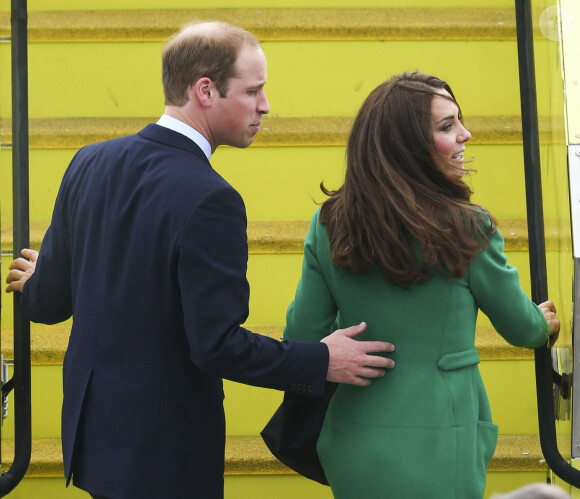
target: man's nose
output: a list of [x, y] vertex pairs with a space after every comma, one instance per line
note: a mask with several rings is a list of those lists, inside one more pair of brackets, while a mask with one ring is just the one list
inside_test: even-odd
[[262, 114], [268, 114], [270, 110], [269, 104], [268, 100], [264, 91], [262, 89], [261, 95], [261, 99], [259, 100], [258, 107], [258, 111]]

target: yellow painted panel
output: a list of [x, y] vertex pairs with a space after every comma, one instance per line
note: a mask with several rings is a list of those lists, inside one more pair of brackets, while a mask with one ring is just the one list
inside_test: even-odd
[[547, 219], [556, 219], [561, 221], [563, 225], [567, 226], [569, 232], [570, 222], [570, 217], [568, 169], [568, 154], [566, 145], [563, 141], [561, 144], [543, 145], [540, 148], [540, 155], [542, 182], [543, 191], [544, 215]]
[[270, 99], [272, 113], [284, 116], [333, 115], [354, 115], [362, 102], [374, 87], [392, 75], [403, 71], [416, 70], [434, 74], [449, 82], [465, 114], [481, 114], [518, 115], [520, 110], [517, 77], [517, 50], [515, 42], [438, 42], [402, 41], [398, 42], [319, 42], [315, 44], [281, 42], [264, 44], [264, 50], [269, 59], [269, 82], [266, 89]]
[[295, 499], [299, 497], [311, 499], [332, 499], [332, 494], [330, 488], [319, 484], [298, 475], [293, 474], [291, 475], [270, 475], [236, 476], [226, 475], [225, 480], [225, 488], [224, 495], [225, 499], [264, 499], [268, 498], [285, 499]]
[[[248, 278], [251, 286], [250, 313], [247, 323], [257, 325], [279, 325], [285, 323], [285, 316], [287, 308], [295, 294], [295, 290], [301, 274], [302, 254], [289, 255], [253, 254], [249, 257]], [[521, 283], [524, 290], [528, 291], [530, 287], [528, 256], [526, 252], [510, 252], [508, 259], [509, 263], [519, 269]]]
[[215, 169], [227, 179], [241, 194], [246, 205], [248, 218], [255, 220], [286, 219], [296, 219], [309, 220], [321, 201], [327, 199], [318, 186], [323, 180], [328, 188], [337, 188], [344, 182], [344, 147], [321, 147], [301, 148], [297, 147], [261, 148], [256, 147], [243, 151], [230, 148], [218, 148], [212, 160]]
[[[485, 361], [480, 364], [480, 368], [491, 404], [493, 417], [502, 434], [537, 434], [537, 420], [535, 400], [535, 385], [533, 361], [529, 361]], [[234, 383], [226, 380], [224, 384], [226, 398], [224, 403], [226, 414], [228, 435], [258, 435], [283, 398], [281, 392]], [[34, 366], [32, 370], [32, 430], [33, 438], [60, 438], [60, 415], [62, 400], [62, 370], [60, 366]], [[3, 438], [13, 438], [14, 404], [10, 395], [9, 404], [9, 417], [4, 421]]]
[[[224, 405], [226, 413], [228, 435], [258, 435], [282, 400], [282, 392], [235, 383], [226, 380], [224, 384], [225, 398]], [[62, 366], [33, 366], [31, 376], [32, 437], [36, 439], [41, 438], [60, 438], [61, 432], [60, 424], [62, 400]], [[13, 394], [9, 398], [9, 411], [2, 428], [2, 437], [8, 439], [14, 439], [14, 409]], [[10, 376], [13, 376], [11, 367]]]
[[0, 284], [1, 321], [1, 326], [8, 326], [13, 325], [13, 305], [12, 294], [6, 294], [4, 290], [6, 286], [5, 281], [9, 264], [13, 260], [12, 255], [2, 255], [1, 259]]
[[485, 206], [497, 219], [526, 219], [525, 183], [522, 145], [505, 146], [495, 145], [478, 146], [467, 143], [466, 157], [474, 156], [475, 160], [468, 166], [476, 170], [466, 177], [466, 182], [470, 185], [474, 193], [472, 202]]
[[283, 396], [283, 392], [245, 385], [225, 380], [224, 383], [224, 390], [225, 394], [224, 405], [226, 413], [226, 431], [228, 435], [237, 436], [258, 435], [281, 403]]
[[548, 281], [548, 298], [553, 301], [557, 309], [558, 315], [561, 322], [561, 329], [559, 338], [556, 346], [562, 348], [567, 347], [571, 348], [572, 344], [571, 327], [572, 323], [573, 291], [574, 263], [570, 246], [569, 248], [561, 251], [548, 251], [546, 257]]
[[[301, 274], [302, 254], [251, 254], [249, 258], [247, 275], [251, 286], [250, 305], [250, 314], [247, 320], [247, 324], [262, 325], [280, 325], [285, 323], [286, 310], [294, 297], [295, 291]], [[527, 253], [523, 252], [510, 252], [508, 261], [519, 269], [522, 286], [525, 290], [530, 290], [529, 268]], [[4, 285], [2, 283], [2, 325], [8, 326], [12, 324], [12, 295], [3, 294]], [[6, 276], [8, 266], [12, 259], [12, 255], [3, 255], [2, 260], [2, 275]]]
[[[535, 399], [535, 381], [532, 361], [486, 361], [481, 363], [480, 368], [490, 400], [494, 422], [499, 425], [501, 434], [537, 434], [537, 421]], [[228, 435], [258, 435], [282, 400], [282, 392], [234, 383], [226, 380], [224, 384], [226, 397], [224, 403], [226, 414]], [[33, 438], [60, 438], [60, 415], [62, 400], [62, 375], [60, 366], [35, 366], [32, 370], [32, 426]], [[14, 409], [12, 396], [9, 398], [9, 417], [4, 421], [3, 438], [13, 438], [13, 425]]]
[[0, 214], [3, 220], [12, 220], [12, 155], [10, 150], [4, 149], [0, 149]]
[[[242, 194], [246, 205], [249, 220], [273, 220], [294, 219], [309, 220], [319, 203], [326, 199], [319, 187], [321, 180], [330, 188], [337, 188], [342, 184], [344, 177], [344, 147], [253, 147], [243, 150], [223, 147], [218, 149], [212, 159], [213, 166], [221, 174]], [[470, 165], [477, 171], [465, 178], [474, 191], [474, 202], [485, 205], [498, 219], [525, 219], [525, 188], [521, 145], [468, 145], [468, 154], [475, 156], [475, 161]], [[30, 150], [30, 215], [32, 221], [49, 221], [62, 176], [75, 151], [71, 150], [35, 150]], [[11, 151], [0, 149], [0, 209], [3, 220], [7, 221], [12, 219], [11, 172]], [[547, 178], [552, 181], [548, 171]]]
[[34, 150], [30, 150], [30, 183], [29, 206], [31, 222], [44, 221], [50, 221], [52, 214], [54, 204], [62, 178], [66, 169], [75, 151], [65, 150], [59, 150], [51, 159], [51, 163], [45, 162], [46, 158]]
[[65, 479], [64, 478], [26, 478], [7, 496], [11, 499], [90, 499], [90, 495], [84, 491], [73, 486], [72, 484], [68, 487], [65, 486]]
[[56, 43], [52, 44], [29, 44], [29, 111], [30, 117], [95, 116], [156, 116], [163, 112], [164, 108], [161, 81], [161, 43], [134, 43], [126, 44], [104, 43], [83, 43], [77, 44]]
[[[302, 258], [302, 254], [256, 254], [250, 256], [248, 266], [248, 279], [251, 285], [250, 312], [247, 323], [257, 325], [277, 325], [285, 323], [286, 310], [293, 298], [298, 281], [300, 277]], [[4, 293], [4, 280], [8, 270], [8, 266], [12, 259], [12, 255], [2, 255], [2, 281], [1, 285], [2, 299], [2, 325], [8, 326], [13, 325], [12, 296]]]
[[279, 255], [261, 254], [250, 256], [248, 266], [248, 279], [251, 285], [250, 308], [250, 313], [246, 323], [256, 325], [274, 325], [285, 324], [286, 311], [294, 296], [301, 272], [302, 254], [285, 254]]
[[[338, 188], [344, 180], [345, 163], [343, 147], [312, 148], [251, 148], [246, 151], [241, 151], [230, 148], [218, 148], [212, 160], [214, 166], [242, 195], [245, 201], [249, 219], [309, 219], [319, 204], [326, 199], [319, 187], [321, 180], [330, 188]], [[470, 165], [475, 171], [465, 179], [474, 191], [473, 201], [487, 207], [497, 219], [525, 219], [526, 214], [523, 154], [521, 145], [468, 145], [466, 156], [474, 155], [475, 161]]]
[[578, 63], [580, 59], [580, 3], [576, 0], [560, 0], [563, 15], [564, 37], [563, 41], [564, 51], [564, 69], [566, 85], [567, 107], [567, 114], [569, 134], [568, 141], [571, 144], [580, 144], [580, 67]]
[[499, 434], [537, 434], [538, 430], [535, 377], [534, 370], [534, 361], [485, 361], [480, 364], [480, 370], [489, 398], [494, 422], [499, 425]]
[[[54, 204], [63, 175], [69, 163], [76, 151], [63, 149], [48, 150], [37, 150], [31, 149], [29, 153], [29, 204], [30, 218], [31, 222], [42, 221], [50, 221]], [[7, 221], [12, 220], [12, 158], [10, 150], [0, 150], [0, 201], [2, 220]]]
[[[60, 424], [62, 400], [62, 366], [34, 366], [31, 371], [31, 404], [32, 438], [61, 438]], [[9, 396], [9, 412], [2, 428], [2, 438], [14, 439], [14, 409], [13, 392]], [[8, 376], [12, 377], [12, 366]]]
[[[250, 304], [250, 314], [246, 324], [261, 325], [284, 325], [286, 311], [294, 296], [297, 284], [301, 274], [302, 254], [250, 254], [248, 268], [248, 278], [251, 287]], [[562, 280], [549, 281], [550, 298], [554, 300], [558, 309], [568, 310], [570, 303], [563, 300], [570, 299], [570, 281]], [[521, 283], [524, 290], [529, 294], [530, 286], [529, 267], [528, 256], [526, 252], [510, 252], [508, 256], [508, 262], [518, 268]], [[8, 326], [12, 324], [12, 296], [2, 293], [2, 325]], [[548, 271], [558, 271], [565, 275], [570, 270], [556, 253], [548, 253]], [[12, 259], [11, 255], [4, 255], [2, 259], [2, 276], [6, 275], [8, 265]], [[563, 329], [569, 336], [569, 321], [570, 315], [562, 314]], [[490, 324], [484, 315], [480, 314], [480, 320], [482, 324]], [[565, 346], [566, 342], [563, 335], [559, 345]]]
[[[451, 41], [407, 42], [354, 41], [350, 42], [267, 42], [262, 45], [269, 60], [269, 79], [266, 90], [270, 100], [272, 114], [283, 116], [350, 116], [355, 114], [363, 100], [376, 85], [393, 74], [401, 71], [418, 69], [424, 72], [436, 74], [450, 83], [466, 115], [518, 115], [520, 111], [516, 45], [514, 41], [455, 42]], [[30, 118], [89, 116], [156, 116], [164, 110], [160, 77], [160, 56], [163, 43], [133, 43], [69, 43], [31, 44], [29, 48]], [[8, 72], [2, 72], [1, 97], [3, 102], [8, 102]], [[542, 75], [538, 75], [538, 88], [541, 93], [546, 85]], [[2, 115], [8, 117], [11, 109], [2, 108]]]
[[[526, 361], [485, 361], [480, 364], [480, 369], [486, 388], [490, 402], [494, 422], [499, 425], [500, 434], [537, 434], [538, 430], [535, 385], [534, 365], [532, 360]], [[226, 397], [225, 402], [228, 435], [258, 435], [282, 400], [281, 392], [252, 387], [226, 381], [225, 386]]]
[[[0, 43], [0, 118], [11, 116], [11, 67], [10, 44], [6, 43]], [[0, 142], [4, 142], [3, 137], [0, 136]]]

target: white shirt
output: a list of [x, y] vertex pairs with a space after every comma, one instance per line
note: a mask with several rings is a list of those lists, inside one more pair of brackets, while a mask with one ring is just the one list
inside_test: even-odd
[[204, 153], [209, 161], [212, 152], [210, 143], [203, 135], [193, 128], [185, 123], [177, 119], [166, 114], [163, 114], [158, 121], [157, 124], [164, 127], [179, 133], [187, 137], [197, 144]]

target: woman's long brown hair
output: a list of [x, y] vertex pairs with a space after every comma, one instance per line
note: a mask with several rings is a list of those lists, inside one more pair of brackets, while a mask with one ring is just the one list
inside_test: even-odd
[[447, 90], [455, 103], [455, 98], [449, 86], [438, 78], [420, 73], [405, 73], [393, 77], [376, 88], [364, 102], [353, 124], [347, 145], [345, 183], [336, 191], [329, 191], [321, 183], [321, 189], [330, 197], [322, 205], [319, 220], [326, 225], [330, 241], [332, 261], [337, 265], [359, 274], [367, 272], [372, 265], [378, 267], [390, 283], [403, 287], [428, 280], [435, 271], [449, 279], [463, 277], [467, 267], [489, 243], [488, 234], [495, 230], [495, 221], [485, 208], [470, 203], [471, 190], [441, 157], [435, 150], [431, 121], [431, 100], [436, 91]]

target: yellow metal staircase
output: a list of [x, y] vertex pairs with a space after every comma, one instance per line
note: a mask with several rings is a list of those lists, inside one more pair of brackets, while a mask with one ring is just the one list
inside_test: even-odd
[[[105, 0], [54, 0], [30, 2], [29, 33], [31, 244], [38, 248], [49, 221], [61, 176], [76, 150], [88, 143], [136, 132], [163, 113], [160, 60], [164, 40], [191, 18], [225, 20], [252, 30], [262, 42], [269, 64], [268, 94], [272, 111], [250, 149], [219, 148], [211, 163], [245, 198], [249, 220], [248, 235], [250, 253], [248, 275], [252, 289], [248, 328], [278, 338], [300, 274], [302, 245], [310, 217], [323, 197], [318, 186], [322, 179], [328, 187], [339, 187], [344, 171], [344, 146], [352, 118], [368, 93], [380, 82], [395, 73], [417, 69], [448, 81], [456, 94], [473, 138], [465, 155], [475, 157], [470, 183], [475, 191], [475, 201], [486, 205], [499, 221], [511, 263], [519, 268], [524, 288], [529, 290], [524, 180], [513, 0], [440, 1], [435, 9], [429, 0], [239, 1], [196, 2], [197, 10], [186, 0], [166, 1], [161, 9], [157, 1]], [[482, 315], [478, 325], [477, 343], [482, 361], [480, 366], [500, 435], [498, 447], [488, 471], [486, 497], [534, 481], [545, 481], [547, 469], [541, 454], [537, 432], [533, 352], [507, 346]], [[226, 498], [330, 498], [330, 490], [296, 475], [272, 458], [258, 434], [281, 400], [281, 393], [226, 382], [227, 449], [226, 454]], [[32, 326], [32, 402], [33, 454], [27, 478], [9, 497], [89, 497], [73, 487], [64, 488], [60, 442], [61, 367], [70, 325]], [[0, 44], [0, 193], [2, 224], [2, 276], [11, 260], [10, 102], [9, 43]], [[11, 297], [2, 297], [2, 354], [11, 359]], [[549, 108], [539, 109], [542, 141], [549, 141], [553, 131]], [[10, 38], [9, 4], [0, 6], [0, 41]], [[4, 423], [3, 461], [10, 463], [11, 415]], [[549, 87], [549, 76], [538, 74], [538, 91]], [[561, 235], [553, 234], [547, 244], [562, 247]], [[418, 467], [429, 466], [429, 456], [417, 456]], [[155, 473], [154, 463], [143, 473]]]

